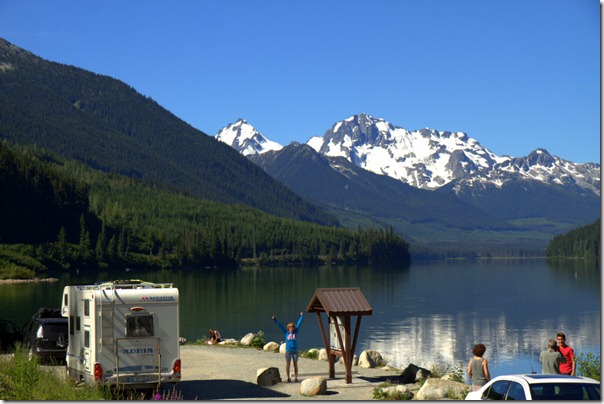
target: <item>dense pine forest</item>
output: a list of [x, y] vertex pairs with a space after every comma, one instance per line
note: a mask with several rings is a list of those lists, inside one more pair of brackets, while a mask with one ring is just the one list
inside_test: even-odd
[[568, 258], [596, 260], [600, 261], [601, 257], [601, 252], [600, 223], [600, 219], [590, 224], [573, 230], [567, 233], [554, 237], [550, 242], [546, 250], [546, 254], [548, 258]]
[[337, 220], [324, 212], [316, 205], [301, 198], [230, 147], [194, 128], [155, 102], [121, 81], [75, 67], [47, 61], [19, 48], [0, 38], [0, 63], [1, 68], [0, 93], [0, 139], [8, 140], [12, 144], [35, 145], [64, 158], [77, 161], [98, 170], [122, 174], [126, 176], [169, 185], [186, 191], [199, 198], [230, 204], [243, 204], [276, 216], [328, 225], [337, 225]]
[[26, 278], [40, 275], [43, 271], [88, 270], [135, 267], [142, 268], [166, 268], [187, 267], [196, 268], [233, 266], [248, 262], [256, 264], [335, 262], [389, 262], [409, 266], [408, 243], [390, 229], [350, 229], [333, 226], [326, 226], [274, 216], [242, 205], [229, 205], [201, 199], [170, 187], [94, 170], [80, 163], [60, 159], [39, 148], [17, 146], [2, 140], [0, 149], [0, 278]]

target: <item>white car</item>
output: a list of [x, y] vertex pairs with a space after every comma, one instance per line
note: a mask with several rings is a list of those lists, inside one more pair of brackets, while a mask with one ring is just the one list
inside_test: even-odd
[[542, 374], [528, 374], [524, 375], [507, 375], [495, 377], [477, 391], [468, 393], [465, 400], [601, 400], [600, 391], [600, 382], [586, 377], [562, 375]]

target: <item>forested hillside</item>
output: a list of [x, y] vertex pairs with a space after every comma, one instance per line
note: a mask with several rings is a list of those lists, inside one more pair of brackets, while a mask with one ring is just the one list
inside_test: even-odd
[[550, 242], [546, 250], [546, 254], [548, 258], [568, 258], [591, 259], [596, 259], [600, 262], [601, 255], [600, 219], [593, 223], [573, 230], [565, 234], [554, 237]]
[[404, 266], [409, 265], [408, 244], [390, 230], [376, 229], [354, 230], [281, 218], [242, 205], [230, 205], [204, 200], [178, 190], [151, 184], [116, 174], [107, 174], [73, 161], [65, 161], [37, 148], [19, 147], [2, 140], [0, 144], [0, 200], [4, 209], [0, 210], [0, 264], [3, 272], [0, 276], [26, 277], [45, 269], [59, 270], [137, 267], [154, 268], [229, 266], [248, 261], [256, 263], [287, 262], [307, 263], [331, 261], [366, 262], [391, 262]]
[[7, 139], [13, 144], [36, 145], [65, 158], [76, 160], [94, 168], [181, 189], [201, 198], [231, 204], [243, 204], [278, 216], [330, 225], [338, 223], [336, 219], [295, 194], [231, 148], [187, 124], [149, 98], [119, 80], [97, 74], [75, 67], [47, 61], [19, 48], [0, 38], [0, 139]]

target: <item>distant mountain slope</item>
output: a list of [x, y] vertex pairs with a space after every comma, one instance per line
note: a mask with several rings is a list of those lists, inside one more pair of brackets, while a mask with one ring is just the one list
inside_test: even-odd
[[280, 216], [327, 224], [336, 223], [335, 219], [295, 194], [231, 148], [195, 129], [166, 110], [151, 99], [140, 94], [122, 82], [78, 68], [44, 60], [0, 38], [0, 138], [19, 144], [34, 144], [65, 157], [83, 162], [94, 168], [140, 178], [153, 182], [166, 183], [199, 197], [232, 204], [241, 203]]
[[341, 210], [361, 212], [379, 218], [390, 218], [413, 223], [425, 223], [432, 222], [444, 226], [465, 229], [488, 229], [492, 230], [515, 229], [511, 225], [484, 212], [452, 195], [442, 195], [436, 198], [433, 192], [415, 188], [387, 176], [374, 174], [348, 162], [345, 158], [323, 156], [307, 145], [293, 143], [276, 152], [268, 152], [260, 155], [250, 156], [251, 160], [263, 167], [267, 172], [290, 188], [313, 201]]
[[[525, 174], [514, 174], [495, 168], [491, 173], [483, 176], [463, 177], [444, 186], [435, 191], [440, 194], [452, 194], [494, 216], [512, 223], [528, 225], [532, 228], [555, 234], [560, 232], [559, 228], [570, 229], [591, 222], [599, 217], [601, 202], [599, 196], [593, 192], [594, 183], [585, 185], [567, 175], [556, 175], [555, 171], [542, 175], [552, 177], [550, 181], [536, 180]], [[550, 160], [557, 159], [551, 156], [544, 150], [540, 149], [531, 153], [528, 157], [515, 159], [506, 164], [507, 168], [513, 164], [520, 168], [527, 167], [527, 161], [543, 158]], [[544, 166], [533, 165], [529, 170], [535, 173], [539, 170], [545, 171]]]

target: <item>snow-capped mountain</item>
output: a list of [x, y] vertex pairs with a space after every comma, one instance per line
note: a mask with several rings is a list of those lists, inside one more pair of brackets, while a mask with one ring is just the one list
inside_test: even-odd
[[[366, 170], [397, 179], [416, 188], [434, 190], [450, 184], [457, 193], [463, 188], [490, 185], [500, 187], [511, 180], [534, 180], [550, 185], [573, 186], [594, 194], [600, 195], [600, 165], [595, 163], [578, 164], [551, 155], [544, 149], [537, 149], [525, 157], [498, 156], [463, 132], [439, 131], [427, 128], [411, 131], [396, 126], [380, 118], [360, 114], [337, 122], [321, 136], [312, 137], [307, 144], [321, 154], [332, 157], [341, 157]], [[258, 154], [271, 150], [280, 150], [282, 146], [268, 140], [241, 118], [237, 123], [225, 127], [215, 137], [230, 145], [245, 155]]]
[[273, 150], [277, 151], [283, 148], [283, 146], [275, 142], [269, 140], [261, 134], [251, 125], [243, 119], [240, 118], [234, 123], [220, 129], [215, 136], [216, 139], [229, 145], [242, 154], [242, 155], [247, 156], [254, 154], [261, 154]]
[[600, 181], [600, 166], [594, 163], [578, 164], [552, 156], [544, 149], [537, 149], [527, 157], [517, 158], [496, 155], [474, 139], [461, 132], [438, 131], [431, 129], [424, 129], [411, 132], [387, 122], [382, 119], [360, 114], [335, 123], [322, 137], [313, 137], [307, 143], [321, 154], [332, 156], [341, 156], [367, 170], [395, 178], [415, 187], [425, 189], [437, 189], [457, 179], [464, 179], [465, 185], [475, 185], [487, 182], [500, 186], [513, 178], [518, 179], [534, 180], [553, 185], [576, 185], [599, 195]]
[[369, 171], [398, 179], [417, 188], [428, 189], [438, 188], [461, 176], [475, 174], [505, 160], [498, 157], [475, 140], [460, 132], [441, 132], [429, 129], [424, 129], [412, 132], [396, 126], [382, 119], [360, 114], [335, 123], [322, 137], [313, 137], [307, 143], [321, 154], [332, 156], [341, 156], [353, 163]]
[[[247, 156], [272, 176], [303, 197], [340, 212], [347, 224], [356, 226], [360, 223], [382, 226], [386, 224], [415, 241], [449, 245], [457, 243], [488, 245], [522, 250], [526, 248], [541, 251], [552, 236], [594, 221], [600, 216], [600, 165], [595, 163], [577, 164], [551, 155], [544, 149], [537, 149], [525, 157], [499, 157], [463, 132], [442, 132], [430, 129], [409, 131], [377, 118], [361, 114], [336, 123], [322, 136], [313, 137], [304, 145], [294, 142], [280, 150], [261, 153], [262, 148], [256, 148]], [[230, 138], [230, 144], [244, 143]]]
[[600, 195], [600, 165], [595, 163], [577, 164], [551, 155], [544, 149], [540, 148], [530, 153], [527, 157], [515, 158], [507, 158], [502, 162], [497, 163], [488, 170], [484, 170], [477, 175], [461, 177], [452, 188], [458, 193], [462, 187], [476, 187], [491, 184], [499, 187], [514, 179], [532, 180], [551, 185], [556, 185], [580, 190]]

